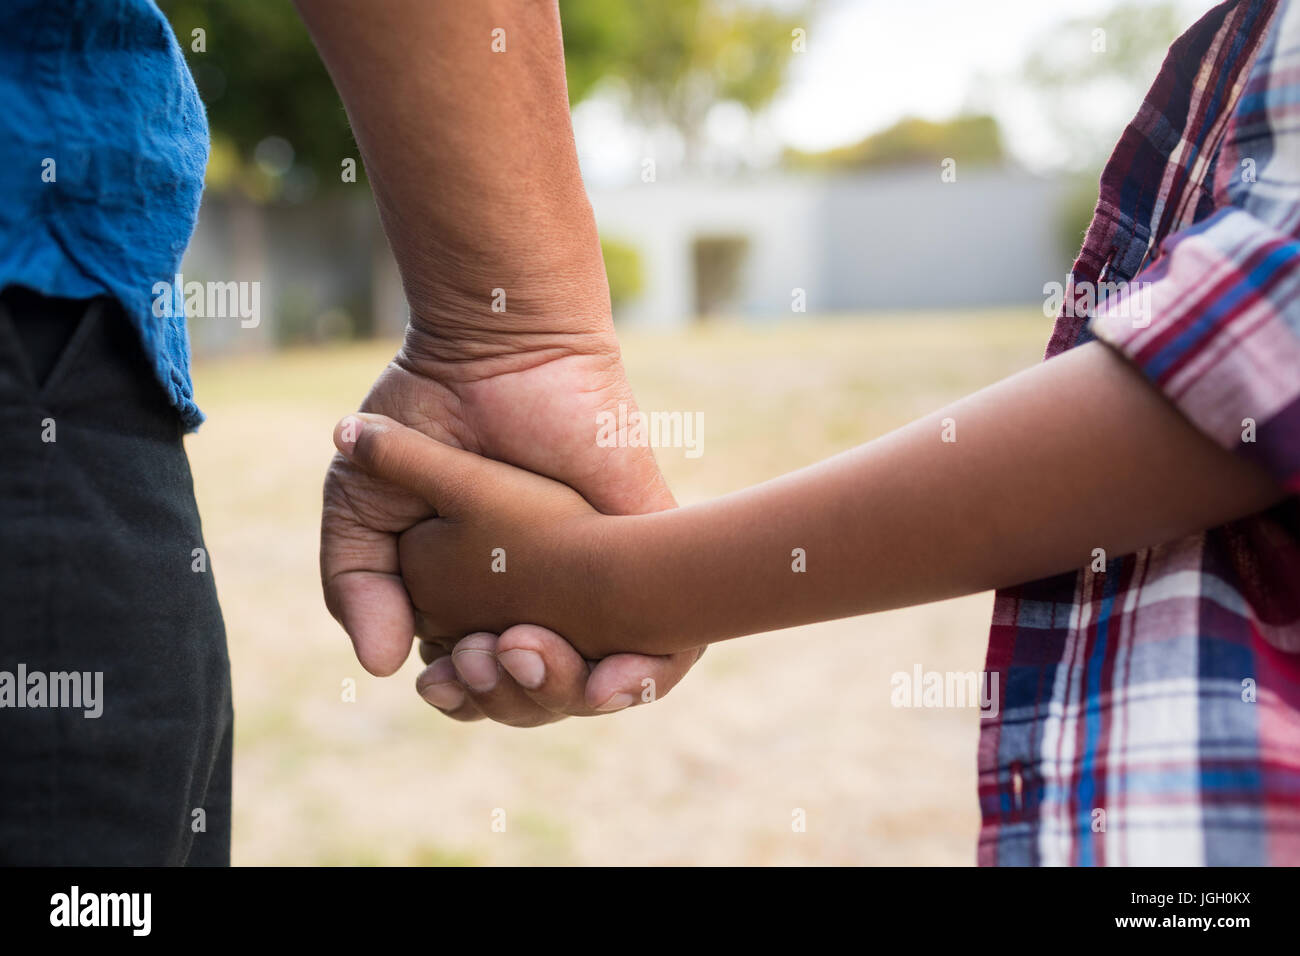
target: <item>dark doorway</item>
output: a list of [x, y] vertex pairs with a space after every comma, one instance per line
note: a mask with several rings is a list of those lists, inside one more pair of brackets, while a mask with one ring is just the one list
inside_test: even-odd
[[743, 236], [701, 236], [694, 240], [692, 250], [695, 291], [695, 317], [700, 320], [734, 311], [738, 304], [742, 269], [748, 252], [749, 240]]

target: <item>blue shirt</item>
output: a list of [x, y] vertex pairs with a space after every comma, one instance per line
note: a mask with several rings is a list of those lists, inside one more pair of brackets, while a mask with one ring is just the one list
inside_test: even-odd
[[0, 7], [0, 288], [16, 283], [53, 296], [84, 298], [107, 294], [117, 298], [139, 333], [148, 357], [188, 430], [204, 419], [193, 400], [184, 309], [154, 310], [155, 282], [172, 282], [196, 222], [208, 153], [208, 128], [204, 108], [171, 28], [153, 0], [9, 0]]

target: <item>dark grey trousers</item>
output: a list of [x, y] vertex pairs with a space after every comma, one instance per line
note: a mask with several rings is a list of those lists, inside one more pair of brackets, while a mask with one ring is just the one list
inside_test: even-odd
[[58, 301], [11, 289], [0, 298], [0, 865], [227, 865], [229, 860], [233, 715], [225, 632], [197, 510], [180, 424], [125, 317], [111, 300]]

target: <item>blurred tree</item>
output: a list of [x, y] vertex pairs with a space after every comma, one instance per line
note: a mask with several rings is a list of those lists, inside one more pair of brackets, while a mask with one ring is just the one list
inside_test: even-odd
[[1126, 0], [1100, 16], [1081, 16], [1064, 21], [1043, 34], [1020, 69], [1019, 90], [1028, 95], [1037, 117], [1055, 141], [1058, 165], [1070, 174], [1069, 189], [1059, 213], [1061, 238], [1071, 256], [1077, 254], [1096, 205], [1101, 170], [1128, 119], [1135, 114], [1155, 77], [1170, 45], [1187, 26], [1187, 15], [1171, 0], [1151, 4]]
[[796, 30], [806, 29], [813, 4], [812, 0], [776, 8], [739, 0], [560, 0], [571, 103], [578, 103], [604, 81], [612, 81], [622, 87], [632, 119], [648, 128], [669, 124], [683, 136], [688, 164], [698, 155], [709, 110], [718, 102], [734, 102], [753, 112], [765, 106], [780, 89], [797, 44]]
[[[343, 107], [297, 13], [287, 0], [233, 3], [222, 0], [158, 0], [173, 26], [206, 106], [213, 139], [213, 155], [209, 170], [209, 186], [218, 190], [234, 188], [255, 200], [308, 198], [318, 186], [342, 184], [342, 161], [359, 157]], [[192, 31], [204, 30], [201, 51]], [[356, 179], [364, 182], [364, 171], [357, 162]]]
[[[256, 274], [266, 225], [254, 204], [279, 200], [302, 201], [349, 184], [343, 173], [350, 172], [365, 190], [366, 178], [343, 106], [290, 0], [157, 0], [176, 34], [206, 106], [213, 141], [207, 179], [209, 190], [230, 199], [238, 273]], [[620, 84], [635, 119], [648, 127], [667, 122], [678, 129], [690, 150], [701, 140], [708, 111], [717, 102], [732, 101], [754, 111], [768, 102], [779, 88], [794, 50], [793, 30], [807, 21], [796, 13], [779, 13], [753, 0], [561, 0], [571, 103], [581, 101], [607, 79]], [[613, 296], [620, 302], [641, 284], [640, 261], [616, 244], [606, 246]], [[374, 329], [372, 314], [382, 314], [380, 284], [372, 285], [373, 307], [354, 324], [363, 335]], [[285, 336], [305, 335], [315, 317], [306, 315], [297, 325], [288, 320]], [[376, 257], [389, 255], [376, 232]]]
[[1066, 179], [1066, 190], [1056, 217], [1058, 240], [1062, 251], [1073, 262], [1082, 247], [1086, 231], [1092, 219], [1099, 196], [1099, 173], [1070, 173]]
[[[228, 0], [158, 0], [178, 36], [207, 108], [214, 143], [209, 186], [221, 190], [234, 187], [254, 200], [305, 198], [317, 188], [341, 184], [341, 161], [358, 155], [343, 107], [296, 12], [287, 0], [233, 3]], [[679, 130], [691, 151], [699, 143], [708, 110], [719, 101], [732, 101], [756, 111], [778, 91], [793, 53], [793, 29], [807, 23], [807, 6], [786, 13], [740, 0], [561, 0], [571, 103], [578, 103], [608, 78], [621, 84], [635, 119], [648, 126], [667, 123]], [[204, 31], [202, 50], [193, 38], [195, 29]], [[358, 163], [357, 179], [365, 176]]]
[[[1155, 3], [1127, 0], [1100, 16], [1073, 17], [1044, 32], [1021, 67], [1021, 89], [1036, 101], [1037, 112], [1060, 143], [1062, 164], [1071, 168], [1099, 169], [1122, 130], [1115, 122], [1117, 100], [1131, 103], [1131, 108], [1120, 111], [1125, 121], [1134, 114], [1155, 77], [1171, 43], [1185, 27], [1185, 17], [1171, 0]], [[1098, 109], [1098, 103], [1110, 108]]]
[[635, 245], [617, 239], [601, 238], [600, 243], [608, 280], [612, 306], [616, 314], [624, 304], [640, 295], [644, 286], [643, 266], [640, 252]]
[[990, 115], [963, 115], [939, 122], [909, 117], [900, 120], [890, 127], [851, 145], [817, 153], [808, 153], [792, 150], [787, 152], [786, 161], [791, 167], [819, 171], [875, 168], [904, 165], [937, 166], [946, 157], [960, 157], [962, 165], [990, 165], [1002, 162], [1006, 157], [997, 120]]

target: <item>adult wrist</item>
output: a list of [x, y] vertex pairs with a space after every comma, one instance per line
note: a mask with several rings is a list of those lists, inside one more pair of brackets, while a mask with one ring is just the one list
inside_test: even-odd
[[575, 215], [569, 202], [565, 213], [519, 214], [500, 224], [481, 222], [456, 230], [446, 224], [412, 243], [402, 242], [394, 245], [414, 328], [443, 336], [479, 330], [532, 331], [538, 329], [568, 331], [612, 330], [612, 314], [607, 277], [595, 223], [583, 194], [582, 208]]
[[514, 313], [506, 319], [472, 304], [446, 309], [432, 319], [413, 310], [396, 362], [404, 368], [453, 384], [457, 379], [477, 380], [499, 374], [529, 370], [551, 360], [577, 356], [615, 367], [620, 364], [620, 349], [611, 323], [597, 312], [574, 311], [557, 314]]

